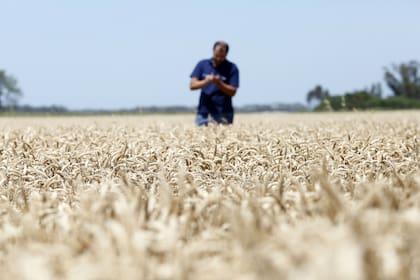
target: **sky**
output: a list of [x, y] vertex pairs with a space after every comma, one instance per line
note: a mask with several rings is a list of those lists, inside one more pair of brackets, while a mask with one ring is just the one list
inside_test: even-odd
[[350, 1], [304, 0], [253, 0], [172, 1], [114, 0], [0, 0], [0, 68], [16, 78], [24, 94], [18, 103], [22, 105], [43, 106], [57, 105], [73, 109], [120, 109], [141, 106], [168, 106], [175, 105], [194, 106], [198, 103], [199, 91], [189, 91], [190, 74], [199, 60], [211, 57], [213, 42], [224, 39], [231, 47], [227, 58], [238, 66], [240, 73], [240, 86], [233, 100], [234, 105], [285, 103], [306, 103], [307, 92], [319, 84], [335, 95], [370, 86], [374, 83], [382, 82], [385, 95], [390, 93], [383, 81], [384, 67], [412, 60], [420, 60], [420, 0], [354, 0]]

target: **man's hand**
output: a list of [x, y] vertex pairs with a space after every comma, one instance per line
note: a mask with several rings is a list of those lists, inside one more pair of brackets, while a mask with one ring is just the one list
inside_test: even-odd
[[222, 81], [221, 77], [218, 75], [217, 75], [213, 77], [213, 81], [212, 82], [226, 95], [230, 96], [234, 96], [236, 93], [236, 87], [234, 87]]
[[236, 93], [236, 87], [234, 87], [222, 81], [221, 77], [219, 75], [211, 74], [207, 74], [203, 80], [199, 80], [195, 77], [191, 79], [190, 86], [190, 90], [194, 90], [202, 88], [211, 83], [213, 83], [226, 95], [230, 96], [234, 96]]
[[210, 75], [206, 75], [204, 80], [205, 80], [206, 85], [210, 83], [215, 81], [215, 77], [217, 77], [213, 74], [208, 74]]
[[219, 86], [220, 85], [222, 81], [219, 75], [214, 75], [213, 78], [213, 80], [212, 80], [215, 84]]

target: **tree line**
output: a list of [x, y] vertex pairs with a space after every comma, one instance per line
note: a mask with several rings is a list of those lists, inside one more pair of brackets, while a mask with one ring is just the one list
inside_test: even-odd
[[[22, 95], [22, 91], [18, 86], [16, 78], [8, 74], [4, 71], [0, 69], [0, 111], [5, 111], [17, 113], [41, 113], [64, 114], [108, 114], [112, 113], [121, 114], [152, 113], [186, 113], [195, 112], [196, 107], [186, 106], [140, 106], [132, 108], [115, 110], [97, 109], [92, 109], [70, 110], [63, 106], [56, 105], [48, 106], [41, 106], [19, 105], [17, 101]], [[273, 104], [253, 104], [240, 106], [236, 106], [235, 111], [244, 113], [259, 112], [266, 112], [287, 111], [291, 112], [296, 111], [306, 111], [307, 109], [304, 104], [296, 103], [289, 104], [283, 103], [277, 103]]]
[[320, 85], [317, 85], [307, 93], [307, 99], [308, 105], [315, 101], [317, 105], [314, 110], [318, 111], [339, 110], [370, 109], [409, 109], [420, 108], [420, 62], [413, 60], [406, 63], [394, 64], [389, 68], [384, 68], [384, 79], [386, 84], [392, 92], [392, 96], [386, 97], [382, 97], [382, 89], [380, 83], [375, 83], [371, 86], [363, 89], [336, 95], [331, 95], [329, 91]]

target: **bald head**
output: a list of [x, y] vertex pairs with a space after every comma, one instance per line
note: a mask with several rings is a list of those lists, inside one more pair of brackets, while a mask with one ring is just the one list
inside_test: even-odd
[[226, 55], [228, 53], [229, 49], [229, 45], [224, 41], [218, 41], [214, 43], [213, 47], [213, 51], [217, 48], [221, 49], [221, 50], [225, 51]]
[[228, 44], [226, 42], [222, 41], [218, 41], [214, 44], [213, 49], [213, 65], [217, 67], [219, 65], [225, 61], [229, 48]]

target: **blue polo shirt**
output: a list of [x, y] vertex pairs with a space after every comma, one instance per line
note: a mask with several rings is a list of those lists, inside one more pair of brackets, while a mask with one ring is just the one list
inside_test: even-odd
[[[239, 87], [239, 71], [236, 65], [226, 59], [221, 64], [216, 67], [213, 66], [212, 62], [212, 58], [202, 60], [196, 65], [190, 77], [194, 77], [200, 80], [204, 80], [206, 75], [212, 74], [219, 75], [224, 83], [226, 83], [237, 88]], [[210, 83], [201, 89], [200, 99], [198, 109], [198, 113], [220, 113], [233, 112], [232, 97], [225, 95], [214, 83]]]

